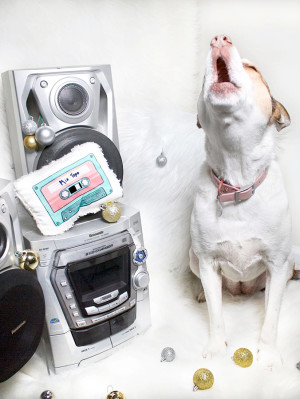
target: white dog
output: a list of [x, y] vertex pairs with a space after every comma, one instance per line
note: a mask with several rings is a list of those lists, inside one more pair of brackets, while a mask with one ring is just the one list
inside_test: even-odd
[[190, 268], [201, 280], [208, 308], [210, 323], [210, 339], [202, 355], [206, 357], [225, 352], [227, 346], [222, 312], [222, 279], [231, 293], [236, 294], [245, 293], [249, 294], [265, 287], [266, 311], [258, 348], [258, 359], [267, 367], [271, 368], [281, 364], [280, 356], [276, 348], [276, 338], [279, 312], [283, 294], [288, 279], [292, 277], [293, 265], [291, 257], [291, 221], [288, 208], [288, 203], [275, 153], [275, 133], [290, 124], [289, 115], [283, 106], [272, 98], [268, 87], [257, 68], [251, 63], [241, 59], [229, 36], [220, 35], [211, 40], [202, 91], [198, 103], [198, 126], [204, 129], [206, 136], [206, 161], [202, 167], [191, 219], [191, 230], [192, 246], [190, 252]]

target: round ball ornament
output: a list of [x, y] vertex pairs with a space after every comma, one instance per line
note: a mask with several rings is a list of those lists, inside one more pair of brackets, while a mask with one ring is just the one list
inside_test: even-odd
[[156, 162], [157, 166], [162, 167], [164, 167], [167, 163], [167, 158], [163, 152], [161, 152], [161, 154], [156, 158]]
[[40, 396], [40, 399], [55, 399], [55, 395], [49, 390], [47, 390], [43, 392], [42, 393]]
[[175, 358], [175, 353], [174, 349], [170, 347], [167, 347], [163, 349], [161, 353], [161, 362], [172, 362]]
[[29, 271], [34, 271], [38, 265], [40, 260], [39, 255], [35, 252], [31, 250], [25, 250], [23, 251], [17, 251], [16, 250], [15, 255], [18, 259], [18, 261], [20, 268]]
[[103, 205], [102, 216], [103, 219], [108, 222], [111, 223], [117, 222], [121, 216], [121, 209], [119, 205], [117, 203], [113, 202], [108, 202], [107, 204]]
[[55, 138], [55, 133], [53, 129], [45, 124], [44, 122], [36, 131], [35, 133], [35, 137], [38, 143], [43, 146], [48, 146], [52, 144], [54, 142]]
[[29, 150], [33, 150], [37, 149], [38, 145], [38, 143], [35, 137], [35, 135], [28, 135], [24, 137], [24, 144], [25, 148]]
[[193, 390], [196, 391], [199, 389], [202, 390], [210, 389], [213, 385], [214, 383], [214, 379], [213, 375], [211, 371], [205, 368], [200, 368], [194, 373], [193, 380], [194, 386]]
[[233, 361], [239, 366], [245, 368], [251, 366], [251, 365], [253, 361], [253, 356], [251, 352], [251, 351], [246, 348], [240, 348], [236, 350], [233, 356]]
[[106, 397], [106, 399], [126, 399], [124, 394], [122, 392], [118, 391], [113, 391], [109, 393]]
[[35, 121], [34, 121], [32, 117], [30, 117], [30, 118], [22, 123], [22, 131], [24, 135], [34, 135], [37, 129], [37, 125]]

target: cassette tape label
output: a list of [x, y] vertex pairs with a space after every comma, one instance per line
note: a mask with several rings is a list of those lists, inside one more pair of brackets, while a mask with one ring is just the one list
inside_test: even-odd
[[79, 211], [80, 207], [88, 205], [105, 197], [112, 193], [112, 187], [107, 177], [93, 154], [89, 155], [50, 176], [33, 187], [34, 190], [55, 224], [58, 225], [67, 220]]

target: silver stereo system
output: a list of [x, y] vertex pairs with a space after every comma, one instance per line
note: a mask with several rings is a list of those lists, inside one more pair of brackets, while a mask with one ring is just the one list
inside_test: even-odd
[[[106, 223], [96, 214], [79, 219], [69, 231], [56, 236], [44, 236], [39, 232], [33, 219], [21, 206], [19, 212], [25, 247], [39, 253], [40, 261], [36, 273], [45, 298], [47, 333], [45, 337], [48, 342], [54, 371], [57, 372], [97, 360], [110, 354], [116, 347], [142, 332], [150, 326], [149, 292], [149, 277], [146, 264], [147, 252], [143, 245], [143, 238], [139, 211], [121, 203], [122, 217], [116, 223]], [[95, 142], [100, 146], [109, 166], [122, 184], [123, 164], [118, 148], [118, 137], [111, 70], [109, 65], [94, 66], [19, 70], [8, 71], [2, 74], [9, 131], [16, 174], [17, 178], [40, 168], [70, 152], [74, 146], [88, 142]], [[51, 140], [41, 140], [41, 133], [51, 133]], [[28, 136], [32, 140], [35, 146], [28, 146]], [[38, 124], [37, 130], [32, 118]], [[25, 128], [29, 123], [30, 129]]]
[[90, 216], [85, 217], [70, 230], [62, 235], [54, 236], [42, 236], [37, 229], [33, 220], [25, 210], [20, 211], [21, 222], [26, 246], [31, 248], [39, 254], [40, 264], [37, 270], [38, 279], [43, 289], [46, 303], [46, 322], [52, 355], [52, 363], [55, 373], [94, 361], [109, 355], [114, 348], [144, 331], [150, 326], [149, 292], [149, 277], [146, 264], [147, 252], [144, 248], [142, 230], [139, 212], [128, 206], [121, 205], [122, 215], [118, 222], [110, 224]]
[[36, 350], [41, 338], [44, 324], [45, 310], [44, 297], [40, 286], [34, 274], [30, 272], [19, 269], [15, 251], [23, 251], [23, 240], [20, 227], [12, 184], [12, 183], [4, 179], [0, 179], [0, 321], [0, 382], [5, 381], [17, 372], [32, 356]]
[[[17, 178], [34, 170], [39, 169], [53, 160], [60, 158], [67, 153], [77, 144], [81, 144], [88, 141], [95, 142], [100, 145], [109, 164], [121, 182], [123, 175], [122, 162], [118, 150], [118, 138], [115, 107], [111, 74], [111, 69], [109, 65], [94, 66], [17, 70], [6, 71], [2, 75], [8, 124], [12, 145], [12, 153]], [[37, 124], [40, 119], [55, 133], [55, 140], [49, 145], [40, 144], [34, 149], [24, 148], [24, 139], [26, 134], [22, 129], [23, 125], [31, 116]]]

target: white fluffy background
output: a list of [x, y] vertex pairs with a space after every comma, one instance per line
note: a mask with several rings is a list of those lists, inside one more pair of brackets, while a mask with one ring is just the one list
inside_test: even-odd
[[[194, 186], [200, 164], [203, 159], [203, 133], [195, 127], [195, 111], [209, 39], [218, 32], [231, 35], [242, 56], [251, 59], [259, 65], [276, 98], [285, 104], [293, 119], [293, 125], [281, 146], [284, 151], [281, 158], [295, 222], [294, 243], [299, 245], [299, 216], [297, 212], [299, 185], [295, 184], [299, 163], [296, 149], [300, 137], [296, 135], [299, 125], [297, 97], [292, 97], [299, 87], [299, 56], [295, 54], [299, 36], [300, 5], [297, 1], [270, 1], [252, 2], [220, 1], [97, 0], [8, 1], [0, 0], [0, 70], [37, 67], [110, 63], [112, 67], [119, 126], [120, 146], [125, 168], [124, 188], [126, 201], [141, 210], [145, 243], [149, 253], [148, 265], [151, 277], [151, 297], [152, 327], [142, 336], [138, 337], [106, 359], [87, 367], [61, 375], [48, 375], [43, 354], [39, 351], [24, 368], [8, 381], [0, 385], [0, 399], [38, 399], [42, 391], [49, 389], [55, 393], [56, 399], [105, 399], [108, 385], [123, 392], [127, 399], [185, 399], [198, 397], [220, 399], [298, 399], [300, 395], [300, 373], [294, 366], [300, 359], [300, 282], [293, 281], [288, 284], [280, 316], [278, 340], [284, 363], [284, 368], [272, 372], [261, 369], [256, 362], [248, 369], [241, 369], [233, 364], [231, 357], [237, 347], [247, 347], [255, 353], [264, 314], [264, 294], [260, 293], [250, 297], [231, 297], [228, 293], [224, 293], [224, 314], [229, 344], [227, 357], [210, 360], [202, 360], [201, 353], [208, 336], [208, 319], [206, 304], [198, 304], [194, 299], [188, 274], [189, 220]], [[1, 88], [0, 97], [0, 124], [2, 143], [0, 177], [13, 178], [12, 163]], [[192, 392], [192, 378], [194, 371], [201, 367], [209, 368], [215, 375], [215, 384], [209, 391]], [[160, 352], [166, 346], [173, 346], [177, 355], [173, 363], [160, 363]], [[166, 167], [159, 169], [154, 162], [163, 147], [168, 160]]]

